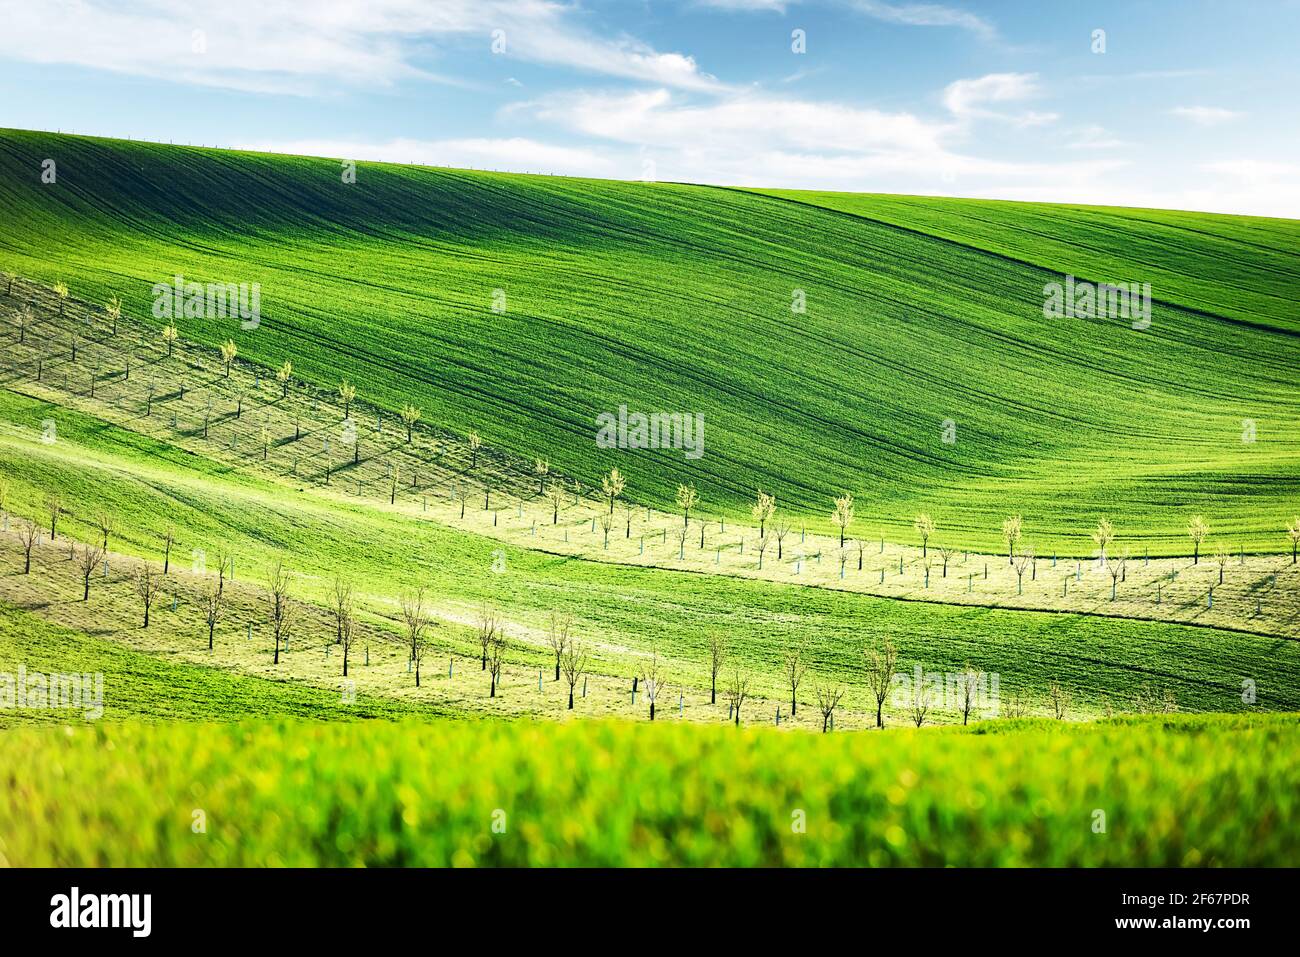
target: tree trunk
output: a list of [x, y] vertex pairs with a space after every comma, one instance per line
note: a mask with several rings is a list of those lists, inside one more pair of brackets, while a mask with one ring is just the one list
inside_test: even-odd
[[714, 674], [711, 679], [711, 704], [716, 704], [716, 674]]
[[560, 681], [560, 664], [557, 660], [555, 671], [555, 681]]
[[568, 701], [568, 709], [573, 711], [574, 707], [574, 691], [573, 686], [570, 686]]
[[877, 710], [876, 715], [878, 728], [883, 728], [883, 722], [882, 713], [883, 701], [878, 700]]
[[209, 622], [209, 650], [213, 650], [214, 627], [214, 623]]
[[654, 722], [655, 717], [655, 704], [652, 700], [650, 703], [650, 713], [649, 711], [650, 721]]
[[490, 692], [490, 697], [495, 698], [496, 681], [496, 677], [495, 672], [493, 672], [490, 679], [491, 683]]
[[280, 653], [280, 636], [277, 630], [275, 637], [275, 647], [273, 664], [279, 665], [278, 664]]
[[87, 576], [84, 582], [84, 586], [83, 601], [88, 601], [89, 591], [89, 576]]
[[348, 672], [348, 664], [349, 660], [348, 651], [348, 645], [344, 644], [343, 671], [343, 676], [347, 678]]

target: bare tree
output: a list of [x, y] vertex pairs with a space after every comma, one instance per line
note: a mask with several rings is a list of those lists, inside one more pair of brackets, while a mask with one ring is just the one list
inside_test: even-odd
[[770, 542], [770, 536], [765, 533], [760, 533], [756, 543], [757, 546], [758, 558], [757, 568], [761, 570], [763, 566], [763, 561], [765, 552], [769, 546]]
[[343, 645], [343, 676], [347, 677], [348, 671], [350, 645], [355, 628], [355, 602], [353, 585], [351, 581], [340, 574], [333, 579], [331, 594], [331, 611], [336, 623], [336, 644]]
[[481, 650], [482, 670], [486, 671], [488, 666], [488, 659], [492, 644], [501, 628], [502, 624], [499, 615], [485, 604], [480, 610], [478, 618], [478, 639]]
[[218, 578], [217, 586], [219, 591], [224, 591], [224, 583], [226, 579], [228, 570], [233, 570], [233, 558], [225, 547], [218, 547], [214, 553], [214, 558], [217, 570]]
[[1117, 586], [1120, 581], [1124, 580], [1128, 558], [1127, 553], [1115, 561], [1113, 561], [1106, 567], [1112, 579], [1112, 588], [1111, 601], [1115, 601], [1117, 597]]
[[774, 531], [777, 543], [778, 551], [778, 561], [783, 560], [783, 539], [787, 536], [791, 529], [791, 524], [786, 519], [780, 518], [774, 524]]
[[425, 633], [431, 623], [430, 616], [425, 606], [425, 593], [422, 587], [405, 594], [401, 600], [401, 613], [406, 632], [410, 658], [414, 668], [416, 688], [420, 687], [420, 667], [425, 648]]
[[802, 645], [796, 645], [786, 653], [783, 663], [783, 671], [787, 685], [791, 690], [791, 716], [794, 717], [797, 713], [797, 690], [808, 668], [805, 651]]
[[18, 525], [18, 535], [24, 551], [25, 565], [24, 574], [29, 574], [31, 569], [31, 559], [33, 548], [39, 536], [39, 530], [37, 525], [32, 519], [25, 519]]
[[854, 519], [854, 502], [852, 494], [847, 491], [835, 499], [835, 508], [832, 514], [832, 519], [839, 528], [839, 546], [843, 548], [847, 529], [852, 523]]
[[1213, 559], [1218, 567], [1218, 584], [1223, 584], [1225, 568], [1229, 561], [1230, 555], [1227, 550], [1223, 548], [1218, 548]]
[[390, 495], [390, 505], [395, 504], [395, 495], [399, 487], [400, 479], [400, 467], [397, 461], [390, 461], [389, 466], [388, 480]]
[[111, 515], [105, 511], [101, 511], [96, 514], [94, 521], [95, 526], [101, 533], [101, 549], [106, 552], [108, 551], [110, 536], [115, 529], [115, 524]]
[[555, 680], [560, 681], [562, 659], [566, 649], [571, 642], [571, 636], [572, 620], [571, 616], [558, 614], [553, 612], [550, 617], [548, 636], [548, 642], [555, 657]]
[[649, 717], [652, 722], [655, 718], [657, 697], [664, 689], [667, 683], [663, 665], [657, 655], [657, 647], [652, 652], [652, 656], [649, 662], [642, 667], [641, 675], [649, 704]]
[[220, 621], [224, 614], [226, 600], [222, 591], [217, 587], [209, 586], [204, 595], [204, 606], [205, 619], [208, 630], [208, 647], [211, 651], [214, 646], [214, 636], [215, 628]]
[[162, 535], [164, 546], [164, 560], [163, 575], [169, 574], [170, 552], [175, 541], [175, 533], [174, 526], [169, 523], [164, 529]]
[[1292, 564], [1297, 564], [1297, 550], [1300, 545], [1300, 516], [1294, 518], [1291, 524], [1287, 527], [1286, 531], [1292, 547]]
[[1049, 687], [1049, 700], [1056, 720], [1064, 720], [1069, 708], [1071, 700], [1071, 695], [1057, 680], [1053, 680]]
[[679, 559], [684, 561], [684, 545], [689, 533], [688, 527], [685, 525], [675, 531], [675, 537], [679, 546]]
[[909, 713], [916, 727], [920, 728], [923, 724], [933, 703], [933, 695], [932, 690], [928, 682], [922, 678], [914, 683], [909, 704]]
[[1187, 532], [1194, 545], [1194, 565], [1199, 564], [1199, 551], [1201, 546], [1211, 530], [1202, 515], [1197, 515], [1188, 523]]
[[967, 664], [960, 677], [959, 691], [961, 696], [963, 725], [967, 725], [972, 708], [978, 701], [984, 681], [984, 672]]
[[64, 511], [64, 507], [62, 497], [54, 492], [45, 497], [44, 502], [46, 512], [49, 516], [50, 520], [50, 538], [52, 543], [56, 538], [57, 520]]
[[81, 574], [83, 585], [83, 601], [88, 601], [91, 579], [95, 570], [102, 562], [104, 554], [103, 550], [96, 546], [87, 544], [82, 547], [79, 557], [78, 566]]
[[148, 563], [142, 563], [136, 569], [134, 583], [137, 596], [141, 599], [143, 606], [143, 628], [149, 628], [151, 606], [162, 586], [162, 577], [156, 574]]
[[818, 682], [814, 686], [818, 707], [823, 717], [823, 734], [828, 731], [833, 720], [833, 714], [839, 705], [844, 693], [841, 687], [823, 684]]
[[612, 513], [602, 513], [599, 517], [598, 521], [603, 533], [603, 546], [608, 549], [609, 537], [612, 528], [614, 520]]
[[277, 560], [269, 572], [267, 582], [267, 599], [274, 638], [274, 664], [278, 665], [282, 641], [288, 640], [296, 621], [296, 614], [290, 598], [290, 576], [282, 561]]
[[561, 658], [561, 666], [568, 689], [568, 709], [573, 711], [576, 685], [586, 672], [587, 666], [587, 654], [582, 644], [575, 639], [570, 638], [566, 641]]
[[950, 546], [940, 545], [936, 547], [939, 552], [942, 562], [942, 577], [946, 578], [949, 563], [956, 550]]
[[922, 540], [923, 558], [927, 556], [928, 539], [932, 536], [936, 528], [934, 521], [928, 513], [921, 513], [916, 516], [914, 520], [914, 528]]
[[470, 490], [468, 484], [459, 480], [454, 485], [452, 490], [454, 499], [460, 504], [460, 518], [464, 520], [467, 502], [470, 496]]
[[726, 694], [729, 700], [735, 725], [740, 725], [741, 710], [749, 692], [749, 677], [738, 667], [734, 669], [733, 674], [726, 688]]
[[883, 703], [889, 693], [896, 670], [898, 653], [891, 639], [886, 637], [877, 645], [866, 650], [867, 664], [867, 683], [877, 703], [876, 719], [878, 728], [883, 728]]
[[1023, 595], [1023, 574], [1034, 564], [1035, 558], [1034, 550], [1030, 547], [1026, 547], [1014, 560], [1014, 567], [1017, 575], [1018, 587], [1018, 595]]
[[533, 471], [538, 477], [539, 482], [538, 493], [539, 497], [545, 493], [545, 482], [550, 470], [549, 460], [537, 457], [534, 462]]
[[471, 470], [477, 467], [477, 456], [482, 444], [481, 436], [475, 431], [470, 431], [467, 438], [472, 457], [471, 464]]
[[503, 629], [498, 629], [492, 640], [488, 653], [488, 668], [490, 676], [490, 697], [494, 697], [499, 684], [505, 654], [509, 646], [509, 641]]
[[711, 683], [711, 704], [716, 704], [716, 697], [717, 679], [727, 655], [725, 638], [719, 633], [715, 632], [710, 634], [708, 639], [710, 655]]
[[550, 485], [546, 493], [547, 500], [552, 507], [553, 513], [553, 525], [558, 524], [558, 509], [563, 506], [565, 498], [565, 490], [562, 483], [556, 482]]

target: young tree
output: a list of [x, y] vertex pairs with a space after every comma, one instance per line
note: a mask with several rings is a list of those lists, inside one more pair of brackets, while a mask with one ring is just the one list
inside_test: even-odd
[[44, 500], [46, 511], [50, 518], [50, 538], [52, 543], [56, 537], [57, 520], [64, 511], [64, 507], [62, 497], [56, 493], [49, 493]]
[[118, 331], [118, 325], [122, 310], [120, 298], [112, 297], [105, 306], [105, 313], [111, 327], [111, 334], [115, 336]]
[[485, 605], [480, 609], [477, 626], [478, 639], [481, 650], [482, 670], [487, 671], [490, 650], [502, 625], [500, 618], [496, 612]]
[[213, 650], [215, 628], [220, 621], [224, 614], [226, 598], [220, 589], [210, 585], [204, 595], [204, 611], [208, 632], [208, 649]]
[[24, 574], [30, 574], [32, 551], [39, 535], [38, 525], [32, 519], [25, 519], [19, 524], [18, 531], [19, 540], [23, 548], [25, 561]]
[[276, 560], [267, 577], [267, 600], [270, 620], [274, 637], [274, 664], [278, 665], [282, 641], [287, 640], [296, 624], [296, 614], [290, 598], [290, 576], [282, 561]]
[[1111, 602], [1115, 601], [1117, 596], [1117, 584], [1124, 579], [1126, 572], [1126, 566], [1128, 558], [1127, 553], [1111, 563], [1106, 567], [1112, 579], [1112, 589]]
[[928, 682], [924, 680], [917, 680], [914, 685], [909, 703], [910, 715], [916, 727], [920, 728], [927, 716], [933, 701], [933, 692]]
[[562, 659], [566, 649], [572, 640], [570, 636], [572, 624], [572, 616], [562, 615], [552, 612], [550, 618], [550, 625], [548, 635], [548, 642], [555, 657], [555, 680], [560, 681]]
[[141, 563], [136, 570], [134, 580], [135, 590], [143, 605], [143, 628], [149, 628], [151, 607], [162, 586], [162, 577], [156, 574], [148, 563]]
[[1224, 574], [1226, 566], [1230, 560], [1230, 555], [1226, 549], [1221, 547], [1216, 550], [1214, 559], [1218, 569], [1218, 583], [1222, 584], [1224, 580]]
[[533, 472], [538, 476], [539, 485], [538, 490], [538, 496], [545, 495], [545, 482], [550, 470], [549, 461], [539, 457], [534, 460]]
[[12, 296], [13, 283], [15, 279], [15, 274], [7, 271], [0, 273], [0, 277], [7, 283], [6, 296]]
[[460, 509], [460, 519], [464, 520], [467, 502], [470, 496], [470, 489], [468, 483], [461, 481], [457, 481], [452, 488], [453, 498], [459, 503]]
[[729, 700], [735, 725], [739, 726], [742, 707], [748, 696], [749, 678], [740, 668], [736, 667], [726, 689], [726, 694]]
[[161, 337], [166, 347], [166, 354], [169, 359], [173, 356], [175, 343], [179, 340], [179, 333], [175, 324], [169, 323], [162, 328]]
[[608, 474], [602, 478], [602, 485], [603, 493], [607, 497], [609, 505], [609, 514], [613, 515], [615, 500], [624, 492], [626, 485], [626, 481], [617, 468], [612, 468]]
[[79, 560], [78, 564], [83, 584], [83, 601], [88, 601], [91, 578], [103, 559], [103, 550], [96, 546], [87, 544], [83, 546], [79, 555]]
[[420, 419], [422, 414], [421, 410], [412, 404], [408, 403], [402, 407], [400, 414], [401, 419], [406, 427], [407, 435], [407, 444], [411, 444], [413, 440], [413, 429]]
[[224, 583], [228, 570], [233, 570], [233, 556], [223, 547], [218, 547], [214, 553], [214, 559], [218, 576], [217, 587], [219, 591], [224, 591]]
[[1101, 564], [1105, 567], [1107, 555], [1107, 547], [1115, 540], [1115, 531], [1113, 526], [1107, 518], [1103, 517], [1099, 522], [1097, 527], [1092, 536], [1093, 540], [1099, 547]]
[[797, 713], [797, 690], [808, 668], [804, 647], [798, 644], [786, 653], [783, 663], [783, 670], [787, 686], [791, 688], [791, 716], [794, 717]]
[[509, 645], [507, 637], [503, 629], [498, 629], [491, 643], [488, 653], [488, 669], [490, 676], [490, 697], [495, 697], [495, 693], [499, 684], [504, 658]]
[[416, 688], [420, 687], [420, 666], [425, 646], [425, 632], [431, 623], [429, 614], [425, 607], [425, 590], [421, 587], [404, 595], [401, 600], [401, 613], [406, 632], [410, 658], [414, 668]]
[[224, 367], [224, 377], [229, 379], [232, 364], [238, 353], [238, 348], [234, 340], [228, 338], [220, 347], [220, 352]]
[[677, 529], [674, 534], [679, 546], [679, 560], [684, 560], [684, 545], [689, 533], [689, 529], [685, 526]]
[[345, 378], [340, 383], [338, 390], [338, 394], [344, 405], [344, 414], [343, 418], [346, 419], [350, 417], [350, 407], [357, 395], [357, 388]]
[[390, 505], [395, 504], [395, 496], [399, 486], [400, 480], [400, 465], [396, 460], [390, 462], [388, 480], [390, 495]]
[[928, 540], [934, 532], [936, 528], [934, 521], [928, 513], [921, 513], [916, 516], [914, 520], [914, 528], [922, 540], [923, 558], [927, 556]]
[[52, 288], [59, 301], [59, 315], [63, 316], [65, 302], [69, 295], [69, 289], [66, 283], [61, 280], [57, 280], [54, 284]]
[[764, 554], [770, 543], [770, 536], [765, 533], [760, 533], [756, 543], [758, 555], [758, 561], [757, 566], [761, 571], [763, 564]]
[[783, 540], [787, 536], [791, 529], [791, 523], [782, 517], [774, 523], [774, 531], [778, 549], [778, 561], [783, 560]]
[[1017, 574], [1018, 586], [1018, 595], [1023, 595], [1023, 575], [1033, 564], [1035, 560], [1034, 549], [1027, 547], [1022, 552], [1014, 561], [1014, 568]]
[[1016, 547], [1023, 534], [1023, 524], [1021, 516], [1016, 514], [1005, 519], [1002, 525], [1002, 536], [1008, 550], [1008, 563], [1012, 565], [1014, 561]]
[[724, 637], [719, 633], [715, 632], [710, 634], [708, 639], [710, 655], [711, 683], [711, 704], [716, 704], [716, 695], [717, 679], [726, 658], [726, 645]]
[[937, 546], [942, 562], [942, 577], [946, 578], [949, 563], [955, 551], [952, 547], [944, 545]]
[[978, 701], [983, 683], [984, 675], [982, 671], [967, 664], [960, 677], [959, 691], [961, 698], [963, 725], [967, 724], [971, 712]]
[[755, 503], [751, 508], [751, 514], [753, 518], [759, 525], [761, 538], [765, 533], [766, 522], [772, 518], [776, 508], [776, 496], [766, 494], [760, 488], [757, 492], [757, 498]]
[[476, 468], [477, 462], [477, 456], [482, 443], [480, 435], [475, 431], [470, 431], [467, 438], [468, 444], [471, 451], [471, 469]]
[[[351, 622], [355, 613], [355, 605], [354, 592], [352, 581], [342, 575], [336, 575], [333, 580], [330, 596], [330, 610], [336, 624], [336, 644], [341, 644], [343, 640], [345, 627]], [[346, 677], [346, 658], [343, 672]]]
[[612, 514], [602, 513], [599, 517], [599, 523], [603, 533], [603, 546], [608, 549], [609, 537], [610, 533], [613, 526], [614, 518]]
[[29, 306], [25, 306], [18, 312], [19, 344], [25, 343], [25, 334], [27, 329], [32, 323], [33, 319], [33, 315]]
[[625, 539], [630, 539], [630, 528], [633, 515], [636, 510], [635, 504], [628, 502], [623, 505], [625, 520]]
[[100, 511], [96, 513], [94, 520], [95, 526], [101, 533], [101, 547], [102, 551], [107, 552], [109, 547], [109, 542], [110, 536], [115, 529], [115, 524], [111, 514], [105, 511]]
[[878, 728], [883, 728], [883, 703], [890, 691], [897, 664], [898, 652], [891, 639], [886, 637], [878, 645], [871, 647], [866, 651], [867, 663], [867, 678], [868, 686], [876, 700], [877, 706], [876, 718]]
[[292, 383], [293, 373], [293, 363], [289, 360], [285, 360], [276, 373], [276, 378], [280, 385], [282, 390], [282, 398], [287, 398], [290, 387]]
[[841, 687], [823, 684], [819, 682], [814, 685], [815, 694], [819, 709], [823, 717], [823, 733], [828, 732], [832, 722], [834, 713], [839, 705], [844, 693]]
[[690, 510], [698, 503], [698, 494], [693, 485], [679, 484], [676, 495], [676, 504], [682, 510], [684, 519], [683, 526], [687, 526], [689, 522]]
[[259, 432], [259, 439], [262, 449], [262, 461], [267, 461], [269, 454], [269, 447], [271, 443], [272, 435], [269, 426], [264, 423], [261, 426]]
[[1064, 720], [1068, 711], [1071, 700], [1071, 694], [1054, 679], [1049, 686], [1049, 700], [1056, 720]]
[[1202, 516], [1197, 515], [1188, 523], [1187, 532], [1194, 545], [1194, 565], [1199, 564], [1199, 551], [1202, 544], [1210, 532], [1210, 528]]
[[175, 541], [175, 535], [174, 526], [170, 523], [165, 526], [162, 536], [164, 547], [164, 562], [163, 575], [169, 574], [170, 552]]
[[1300, 546], [1300, 517], [1295, 517], [1286, 530], [1292, 546], [1292, 563], [1297, 564], [1297, 547]]
[[835, 499], [835, 508], [832, 514], [832, 519], [839, 528], [839, 546], [844, 547], [846, 531], [854, 519], [854, 502], [852, 494], [846, 491], [843, 495]]
[[563, 651], [560, 664], [566, 682], [568, 686], [568, 709], [573, 711], [576, 685], [586, 672], [587, 664], [587, 654], [581, 642], [572, 639], [568, 639]]
[[649, 662], [642, 667], [641, 676], [649, 704], [649, 719], [654, 722], [656, 711], [656, 699], [666, 686], [666, 678], [663, 666], [658, 657], [656, 648], [654, 648]]

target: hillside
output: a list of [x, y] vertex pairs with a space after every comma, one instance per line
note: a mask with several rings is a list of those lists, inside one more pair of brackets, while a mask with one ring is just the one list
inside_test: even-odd
[[[263, 320], [253, 332], [223, 321], [181, 321], [183, 336], [212, 345], [234, 335], [243, 356], [272, 368], [290, 357], [298, 375], [327, 388], [346, 375], [380, 406], [417, 402], [430, 423], [462, 433], [477, 428], [487, 443], [522, 456], [540, 454], [589, 485], [614, 464], [629, 476], [634, 501], [669, 506], [678, 481], [696, 482], [706, 510], [741, 513], [757, 486], [824, 524], [833, 492], [855, 491], [864, 534], [904, 535], [916, 510], [930, 511], [958, 544], [992, 548], [1003, 515], [1020, 510], [1040, 550], [1087, 551], [1087, 531], [1106, 513], [1134, 548], [1183, 554], [1187, 518], [1203, 511], [1231, 545], [1280, 551], [1297, 492], [1296, 304], [1300, 299], [1300, 223], [1146, 211], [891, 197], [761, 193], [680, 185], [575, 180], [362, 163], [355, 184], [341, 183], [338, 162], [0, 130], [0, 267], [45, 281], [66, 280], [84, 300], [121, 296], [129, 313], [148, 320], [152, 285], [178, 274], [197, 281], [261, 282]], [[1043, 286], [1067, 270], [1083, 280], [1152, 282], [1152, 326], [1138, 333], [1121, 321], [1043, 320]], [[634, 410], [700, 412], [706, 421], [705, 455], [596, 448], [594, 417], [625, 404]], [[40, 162], [50, 156], [58, 162], [58, 183], [39, 183]], [[939, 441], [945, 418], [957, 424], [956, 444]], [[1242, 443], [1242, 419], [1255, 420], [1258, 441]], [[807, 312], [791, 313], [793, 290], [806, 294]], [[505, 292], [505, 312], [491, 311], [495, 289]]]

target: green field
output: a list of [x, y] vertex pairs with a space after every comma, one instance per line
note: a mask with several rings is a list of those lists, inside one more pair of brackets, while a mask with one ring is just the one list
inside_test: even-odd
[[589, 865], [1291, 866], [1300, 850], [1294, 819], [1300, 779], [1295, 716], [1247, 719], [1207, 716], [1065, 725], [1032, 721], [952, 732], [899, 730], [867, 735], [786, 735], [722, 728], [545, 723], [138, 725], [16, 731], [0, 736], [0, 759], [7, 785], [0, 793], [0, 862], [15, 866]]
[[[1300, 224], [1291, 221], [1134, 210], [817, 194], [786, 197], [674, 184], [632, 184], [362, 163], [356, 185], [344, 186], [332, 161], [8, 131], [0, 133], [0, 201], [10, 216], [0, 236], [0, 265], [48, 283], [63, 277], [86, 300], [121, 296], [130, 314], [148, 317], [153, 284], [180, 274], [197, 281], [261, 282], [264, 320], [253, 333], [219, 321], [181, 323], [183, 336], [213, 345], [233, 334], [244, 355], [271, 368], [289, 357], [302, 377], [329, 390], [345, 375], [382, 407], [417, 401], [429, 422], [463, 433], [477, 428], [488, 444], [522, 457], [540, 454], [590, 486], [612, 465], [630, 476], [629, 497], [646, 504], [669, 505], [679, 480], [698, 484], [704, 511], [739, 513], [760, 486], [796, 513], [826, 527], [832, 494], [852, 489], [868, 534], [905, 535], [916, 510], [932, 511], [954, 545], [995, 548], [1004, 514], [1021, 511], [1038, 548], [1085, 555], [1097, 517], [1109, 515], [1133, 547], [1184, 554], [1186, 520], [1203, 511], [1234, 545], [1280, 551], [1297, 494], [1296, 304], [1300, 297]], [[1067, 272], [1096, 282], [1150, 281], [1155, 301], [1151, 328], [1139, 334], [1117, 321], [1043, 320], [1043, 286]], [[677, 452], [596, 449], [594, 416], [622, 404], [635, 410], [703, 413], [707, 452], [696, 462]], [[28, 173], [46, 156], [59, 159], [60, 182], [49, 188]], [[958, 427], [955, 445], [940, 441], [945, 418]], [[1255, 421], [1257, 442], [1241, 442], [1244, 418]], [[807, 312], [790, 312], [795, 289], [806, 294]], [[503, 314], [491, 310], [496, 289], [507, 295]]]
[[[1300, 222], [1177, 212], [582, 180], [364, 163], [350, 186], [330, 161], [0, 130], [0, 272], [0, 373], [0, 698], [17, 672], [103, 676], [103, 716], [31, 704], [0, 708], [0, 865], [1287, 865], [1297, 856], [1300, 576], [1286, 531], [1299, 502]], [[940, 700], [920, 716], [891, 698], [878, 731], [867, 653], [895, 645], [896, 673], [950, 676], [972, 667], [999, 681], [999, 719]], [[180, 341], [166, 346], [150, 310], [152, 286], [179, 274], [198, 282], [261, 283], [262, 323], [180, 318]], [[1086, 281], [1152, 283], [1153, 323], [1043, 318], [1043, 287], [1067, 273]], [[705, 454], [597, 448], [594, 416], [619, 409], [703, 414]], [[573, 709], [545, 639], [552, 615], [568, 616], [589, 657]], [[291, 575], [292, 642], [274, 659], [266, 576], [282, 560]], [[336, 578], [355, 588], [357, 637], [346, 682], [328, 604]], [[402, 602], [420, 588], [430, 616], [418, 685], [403, 632]], [[499, 677], [483, 668], [476, 626], [484, 608], [498, 612], [509, 641]], [[748, 508], [758, 487], [777, 494], [783, 545], [760, 538]], [[136, 572], [161, 569], [167, 530], [175, 535], [149, 627], [143, 627]], [[202, 610], [220, 555], [225, 606], [210, 649]], [[358, 384], [359, 441], [342, 440], [341, 378]], [[833, 497], [849, 489], [858, 501], [845, 549], [829, 517]], [[1013, 512], [1025, 517], [1020, 563], [1008, 562], [999, 529]], [[1105, 515], [1120, 532], [1103, 562], [1088, 534]], [[617, 505], [601, 497], [601, 477], [616, 466], [630, 481]], [[710, 694], [709, 641], [727, 643], [716, 701]], [[686, 525], [673, 500], [680, 481], [702, 494]], [[1198, 513], [1212, 528], [1194, 561], [1185, 526]], [[27, 574], [21, 534], [29, 519], [43, 530]], [[931, 513], [939, 528], [924, 547], [912, 527], [916, 512]], [[654, 666], [663, 697], [650, 727], [645, 685]], [[724, 689], [749, 680], [737, 728]], [[423, 411], [409, 436], [394, 415], [408, 401]], [[58, 159], [57, 185], [30, 175], [45, 156]], [[108, 534], [109, 550], [83, 573], [78, 559]], [[831, 723], [816, 705], [826, 690], [843, 691]], [[230, 337], [240, 353], [227, 369], [214, 349]], [[115, 329], [102, 308], [115, 295], [126, 309]], [[295, 371], [282, 388], [273, 371], [289, 358]]]

